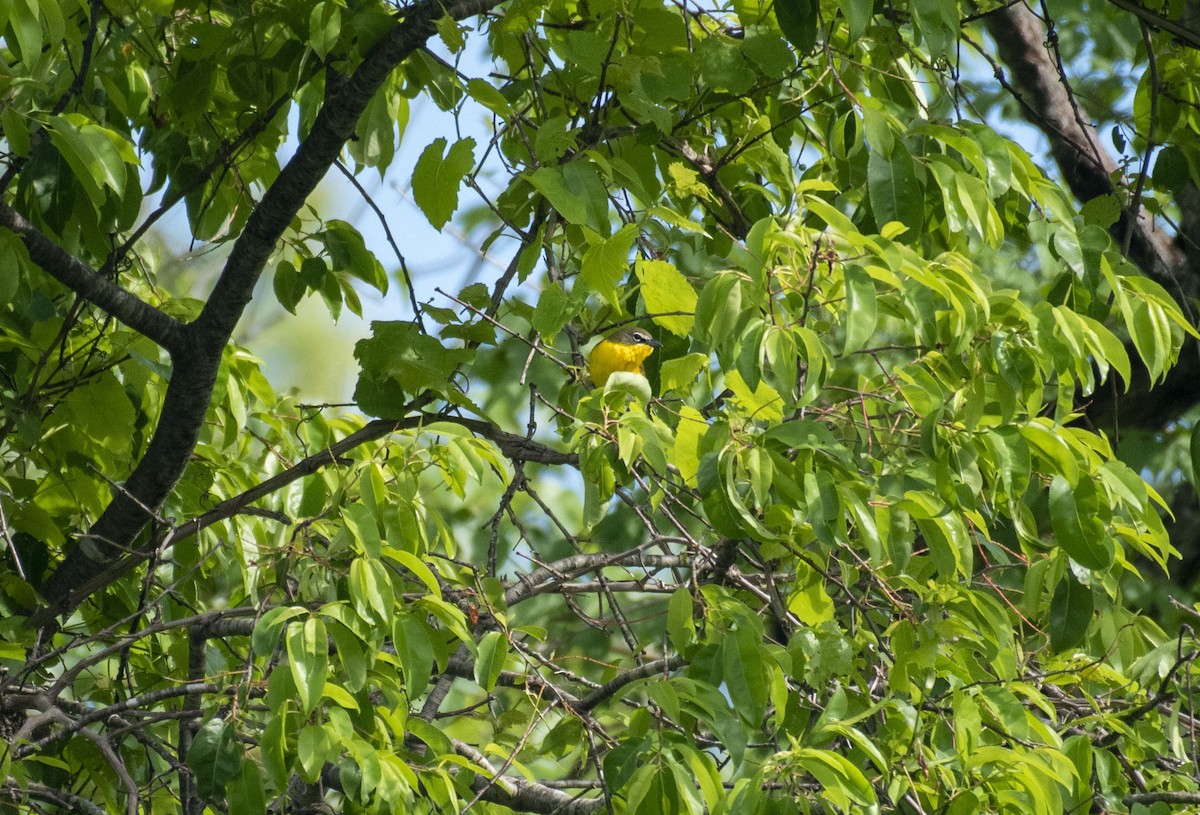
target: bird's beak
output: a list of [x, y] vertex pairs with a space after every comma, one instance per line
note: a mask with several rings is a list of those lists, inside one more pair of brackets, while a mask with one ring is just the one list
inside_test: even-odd
[[662, 347], [662, 343], [654, 339], [650, 339], [645, 343], [648, 345], [655, 348]]

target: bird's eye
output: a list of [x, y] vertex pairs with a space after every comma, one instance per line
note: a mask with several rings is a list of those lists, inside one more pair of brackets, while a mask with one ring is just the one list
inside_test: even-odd
[[642, 343], [646, 342], [648, 338], [644, 333], [635, 331], [632, 335], [636, 342]]

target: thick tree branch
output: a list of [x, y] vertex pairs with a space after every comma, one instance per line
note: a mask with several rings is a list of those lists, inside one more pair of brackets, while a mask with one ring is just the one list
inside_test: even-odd
[[44, 749], [49, 745], [81, 730], [91, 724], [107, 720], [110, 717], [125, 711], [142, 707], [149, 707], [166, 699], [172, 699], [197, 693], [215, 694], [221, 691], [221, 686], [213, 683], [192, 683], [174, 687], [166, 688], [125, 699], [106, 707], [88, 713], [67, 723], [63, 728], [31, 743], [19, 745], [14, 751], [15, 758], [22, 758]]
[[16, 234], [24, 243], [32, 261], [52, 277], [90, 303], [102, 309], [126, 325], [171, 352], [179, 347], [183, 329], [183, 324], [104, 277], [82, 261], [62, 249], [8, 204], [0, 203], [0, 225]]
[[[1112, 179], [1120, 177], [1120, 168], [1102, 145], [1087, 116], [1070, 93], [1046, 45], [1047, 29], [1026, 5], [1019, 3], [999, 9], [985, 18], [1001, 59], [1010, 71], [1023, 116], [1042, 131], [1049, 141], [1052, 154], [1069, 188], [1083, 202], [1118, 191]], [[1130, 258], [1142, 271], [1181, 298], [1194, 295], [1197, 289], [1195, 280], [1182, 281], [1176, 278], [1183, 257], [1167, 234], [1157, 229], [1151, 217], [1139, 209], [1132, 224], [1127, 223], [1131, 210], [1127, 210], [1111, 230], [1118, 240], [1131, 228]]]
[[181, 339], [172, 343], [174, 368], [158, 424], [144, 457], [87, 534], [81, 537], [43, 586], [43, 595], [64, 613], [83, 599], [78, 589], [124, 554], [145, 555], [146, 549], [133, 543], [181, 477], [195, 448], [218, 374], [222, 352], [249, 301], [267, 259], [311, 192], [336, 160], [363, 111], [391, 72], [435, 33], [434, 21], [447, 13], [458, 19], [482, 13], [500, 0], [461, 0], [446, 4], [429, 0], [418, 5], [374, 46], [357, 70], [331, 94], [308, 134], [247, 221], [208, 300], [196, 321], [185, 328]]
[[471, 787], [483, 800], [505, 806], [516, 811], [560, 815], [586, 815], [595, 811], [604, 805], [604, 800], [598, 798], [588, 799], [578, 798], [515, 776], [495, 776], [495, 769], [483, 754], [465, 742], [451, 739], [456, 752], [494, 774], [491, 778], [477, 775]]
[[627, 685], [637, 680], [661, 674], [666, 675], [682, 667], [687, 664], [683, 657], [677, 654], [670, 657], [647, 663], [617, 676], [601, 687], [589, 694], [580, 701], [578, 708], [584, 711], [590, 711], [603, 702], [610, 698]]
[[[1066, 82], [1048, 48], [1046, 27], [1025, 4], [1015, 3], [985, 16], [1001, 60], [1011, 74], [1013, 90], [1025, 118], [1041, 130], [1049, 142], [1052, 154], [1069, 188], [1083, 203], [1103, 195], [1120, 194], [1113, 181], [1121, 176], [1120, 168], [1102, 144], [1088, 118], [1068, 90]], [[1126, 394], [1114, 383], [1096, 392], [1086, 412], [1090, 422], [1109, 429], [1121, 424], [1158, 429], [1200, 400], [1200, 347], [1190, 339], [1185, 342], [1178, 365], [1169, 372], [1165, 381], [1154, 387], [1136, 352], [1130, 354], [1134, 362], [1133, 380]], [[1128, 236], [1128, 258], [1146, 274], [1166, 288], [1187, 309], [1200, 291], [1200, 253], [1188, 245], [1186, 228], [1175, 239], [1159, 229], [1143, 208], [1129, 206], [1110, 230], [1120, 246]], [[1195, 219], [1183, 202], [1184, 224]]]

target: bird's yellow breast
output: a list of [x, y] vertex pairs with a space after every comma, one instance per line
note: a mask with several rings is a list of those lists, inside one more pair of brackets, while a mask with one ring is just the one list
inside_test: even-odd
[[598, 343], [591, 352], [589, 359], [589, 373], [595, 387], [603, 387], [612, 374], [618, 372], [628, 372], [644, 375], [643, 361], [653, 352], [653, 346], [641, 344], [622, 344], [606, 339]]

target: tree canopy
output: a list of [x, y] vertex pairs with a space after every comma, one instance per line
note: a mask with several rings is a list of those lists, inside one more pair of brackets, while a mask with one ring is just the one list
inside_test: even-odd
[[[4, 811], [114, 813], [425, 813], [1158, 812], [1200, 804], [1191, 593], [1200, 510], [1193, 483], [1200, 370], [1194, 303], [1200, 274], [1200, 14], [1194, 4], [744, 0], [723, 4], [645, 0], [269, 0], [265, 2], [23, 0], [0, 4], [0, 556]], [[362, 318], [365, 299], [399, 286], [408, 305], [354, 347], [354, 406], [313, 405], [271, 386], [253, 349], [232, 340], [252, 300], [275, 300], [289, 314], [314, 297], [344, 322]], [[422, 217], [499, 263], [460, 286], [458, 272], [409, 268], [414, 225], [374, 203], [381, 183], [408, 189]], [[645, 370], [592, 387], [583, 361], [593, 337], [636, 324], [662, 343]], [[313, 192], [330, 170], [350, 178], [378, 222], [356, 224]], [[396, 159], [418, 99], [454, 122], [407, 164]]]

